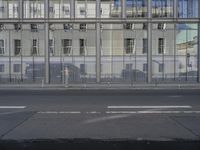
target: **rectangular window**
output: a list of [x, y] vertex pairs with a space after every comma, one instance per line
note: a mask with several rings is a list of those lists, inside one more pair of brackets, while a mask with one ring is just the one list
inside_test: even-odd
[[63, 24], [63, 27], [65, 32], [69, 31], [73, 29], [73, 24]]
[[70, 55], [72, 50], [72, 39], [62, 39], [62, 44], [63, 54]]
[[62, 6], [62, 9], [63, 15], [69, 15], [70, 12], [70, 8], [67, 6]]
[[0, 64], [0, 71], [1, 73], [4, 72], [5, 69], [5, 65], [4, 64]]
[[135, 39], [125, 39], [124, 43], [125, 51], [126, 54], [133, 54], [135, 51]]
[[80, 51], [80, 55], [85, 55], [85, 49], [86, 43], [85, 39], [80, 39], [79, 41]]
[[32, 44], [32, 49], [31, 54], [33, 55], [37, 55], [38, 53], [38, 43], [37, 39], [33, 39]]
[[53, 56], [55, 54], [54, 47], [54, 41], [55, 40], [51, 39], [49, 41], [49, 53]]
[[160, 54], [164, 54], [164, 38], [159, 38], [158, 41], [158, 53]]
[[124, 29], [129, 30], [133, 30], [134, 28], [134, 24], [130, 23], [126, 23], [125, 25], [124, 23]]
[[15, 56], [22, 54], [21, 53], [21, 40], [16, 39], [15, 41], [14, 39], [14, 52]]
[[162, 30], [166, 29], [166, 24], [164, 23], [158, 23], [157, 28], [157, 29]]
[[143, 23], [143, 30], [147, 30], [148, 26], [148, 24], [147, 23]]
[[159, 64], [159, 72], [163, 72], [164, 70], [164, 64]]
[[4, 55], [5, 51], [5, 45], [4, 40], [0, 40], [0, 55]]
[[82, 75], [86, 73], [86, 65], [84, 64], [80, 64], [80, 74]]
[[84, 24], [80, 24], [80, 31], [85, 32], [87, 31], [87, 25], [83, 23]]
[[37, 32], [38, 29], [37, 24], [31, 24], [31, 32]]
[[143, 65], [143, 72], [147, 72], [148, 68], [147, 70], [148, 67], [146, 63], [144, 64]]
[[13, 72], [17, 73], [21, 72], [21, 64], [14, 64], [13, 67]]
[[143, 54], [146, 54], [148, 49], [148, 42], [147, 38], [144, 38], [143, 41]]

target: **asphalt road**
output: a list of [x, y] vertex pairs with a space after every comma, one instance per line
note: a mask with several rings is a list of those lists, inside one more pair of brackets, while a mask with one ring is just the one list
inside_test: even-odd
[[142, 140], [161, 141], [188, 140], [192, 140], [196, 141], [200, 140], [200, 90], [116, 90], [28, 90], [23, 89], [19, 90], [0, 90], [0, 140], [49, 139], [72, 139], [76, 138], [80, 139], [84, 138], [91, 139], [102, 139], [106, 140], [111, 139], [124, 139], [142, 141]]

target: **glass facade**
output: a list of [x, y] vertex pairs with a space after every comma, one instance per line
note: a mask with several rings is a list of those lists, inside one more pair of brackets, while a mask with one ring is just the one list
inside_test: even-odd
[[173, 83], [188, 82], [196, 83], [200, 80], [199, 73], [200, 44], [199, 0], [177, 0], [177, 3], [173, 0], [89, 0], [0, 0], [0, 84], [7, 83], [12, 83], [16, 84], [25, 83], [76, 84], [86, 84], [101, 83], [106, 84], [115, 83], [119, 84], [154, 83]]

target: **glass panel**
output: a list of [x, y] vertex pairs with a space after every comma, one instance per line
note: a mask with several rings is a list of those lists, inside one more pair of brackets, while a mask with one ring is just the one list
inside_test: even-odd
[[126, 16], [129, 17], [147, 17], [147, 0], [127, 0], [126, 5]]
[[49, 8], [49, 17], [52, 18], [70, 18], [70, 0], [50, 0], [49, 5], [50, 5]]
[[117, 18], [121, 17], [121, 0], [101, 0], [101, 18]]
[[141, 24], [133, 24], [127, 23], [129, 24], [103, 24], [102, 26], [101, 45], [101, 60], [102, 64], [101, 71], [101, 80], [102, 82], [111, 83], [109, 82], [116, 83], [126, 83], [131, 84], [134, 82], [145, 82], [146, 80], [146, 70], [143, 69], [143, 64], [147, 64], [147, 53], [143, 51], [145, 50], [143, 49], [147, 48], [147, 42], [143, 43], [144, 39], [147, 39], [147, 34], [146, 30], [143, 30], [143, 25]]
[[174, 40], [175, 42], [174, 36], [175, 38], [174, 31], [174, 24], [170, 24], [162, 23], [163, 24], [158, 23], [157, 24], [153, 24], [152, 39], [152, 46], [153, 44], [152, 53], [152, 77], [154, 82], [167, 81], [173, 81], [175, 77], [174, 78], [175, 72], [175, 65], [174, 46]]
[[[69, 84], [84, 83], [82, 84], [92, 83], [96, 82], [96, 72], [95, 68], [96, 64], [96, 48], [95, 33], [96, 33], [94, 24], [87, 24], [72, 24], [68, 25], [58, 24], [53, 24], [49, 27], [52, 28], [50, 35], [50, 40], [54, 41], [54, 50], [51, 51], [55, 53], [50, 53], [51, 57], [50, 58], [50, 73], [51, 83], [58, 83]], [[52, 41], [50, 44], [52, 45]], [[69, 26], [66, 28], [64, 27]]]
[[177, 72], [176, 76], [177, 80], [184, 81], [197, 81], [197, 61], [198, 63], [197, 55], [198, 51], [197, 50], [197, 39], [198, 35], [197, 24], [177, 24], [176, 27], [176, 53], [178, 60], [177, 58], [177, 63], [178, 69], [177, 67]]
[[0, 18], [18, 18], [19, 16], [19, 1], [17, 0], [0, 0]]
[[178, 17], [181, 18], [194, 18], [198, 17], [198, 8], [199, 10], [198, 5], [199, 0], [179, 0], [178, 7]]
[[24, 18], [44, 18], [44, 0], [24, 0], [23, 5]]
[[168, 18], [173, 17], [173, 5], [174, 1], [172, 0], [152, 0], [152, 16], [154, 17], [163, 18], [161, 17], [166, 17]]
[[96, 0], [75, 0], [75, 17], [78, 18], [95, 18], [96, 16]]

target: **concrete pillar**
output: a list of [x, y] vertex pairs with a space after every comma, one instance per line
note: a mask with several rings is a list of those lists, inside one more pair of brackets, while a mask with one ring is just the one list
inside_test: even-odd
[[75, 0], [70, 0], [70, 13], [71, 19], [74, 19], [75, 17]]
[[44, 42], [45, 52], [45, 83], [48, 84], [50, 83], [50, 77], [49, 79], [50, 75], [50, 71], [49, 58], [50, 60], [49, 55], [49, 25], [48, 21], [49, 15], [49, 8], [48, 10], [49, 6], [49, 0], [45, 0], [45, 19], [46, 21], [44, 25], [45, 25], [44, 40], [45, 44]]
[[147, 60], [148, 66], [147, 64], [148, 68], [148, 73], [147, 82], [150, 83], [151, 83], [152, 79], [152, 23], [150, 22], [152, 17], [152, 4], [151, 6], [152, 0], [148, 0], [148, 27], [147, 31], [148, 45]]
[[101, 32], [101, 25], [100, 23], [96, 23], [96, 77], [97, 83], [100, 83], [101, 73], [101, 50], [100, 46]]
[[198, 64], [198, 74], [197, 72], [198, 77], [198, 81], [200, 84], [200, 9], [199, 11], [200, 5], [200, 1], [198, 1], [198, 15], [199, 19], [198, 28], [198, 60], [197, 58]]
[[126, 17], [126, 0], [121, 0], [121, 5], [122, 3], [121, 7], [122, 5], [122, 18], [125, 19]]

